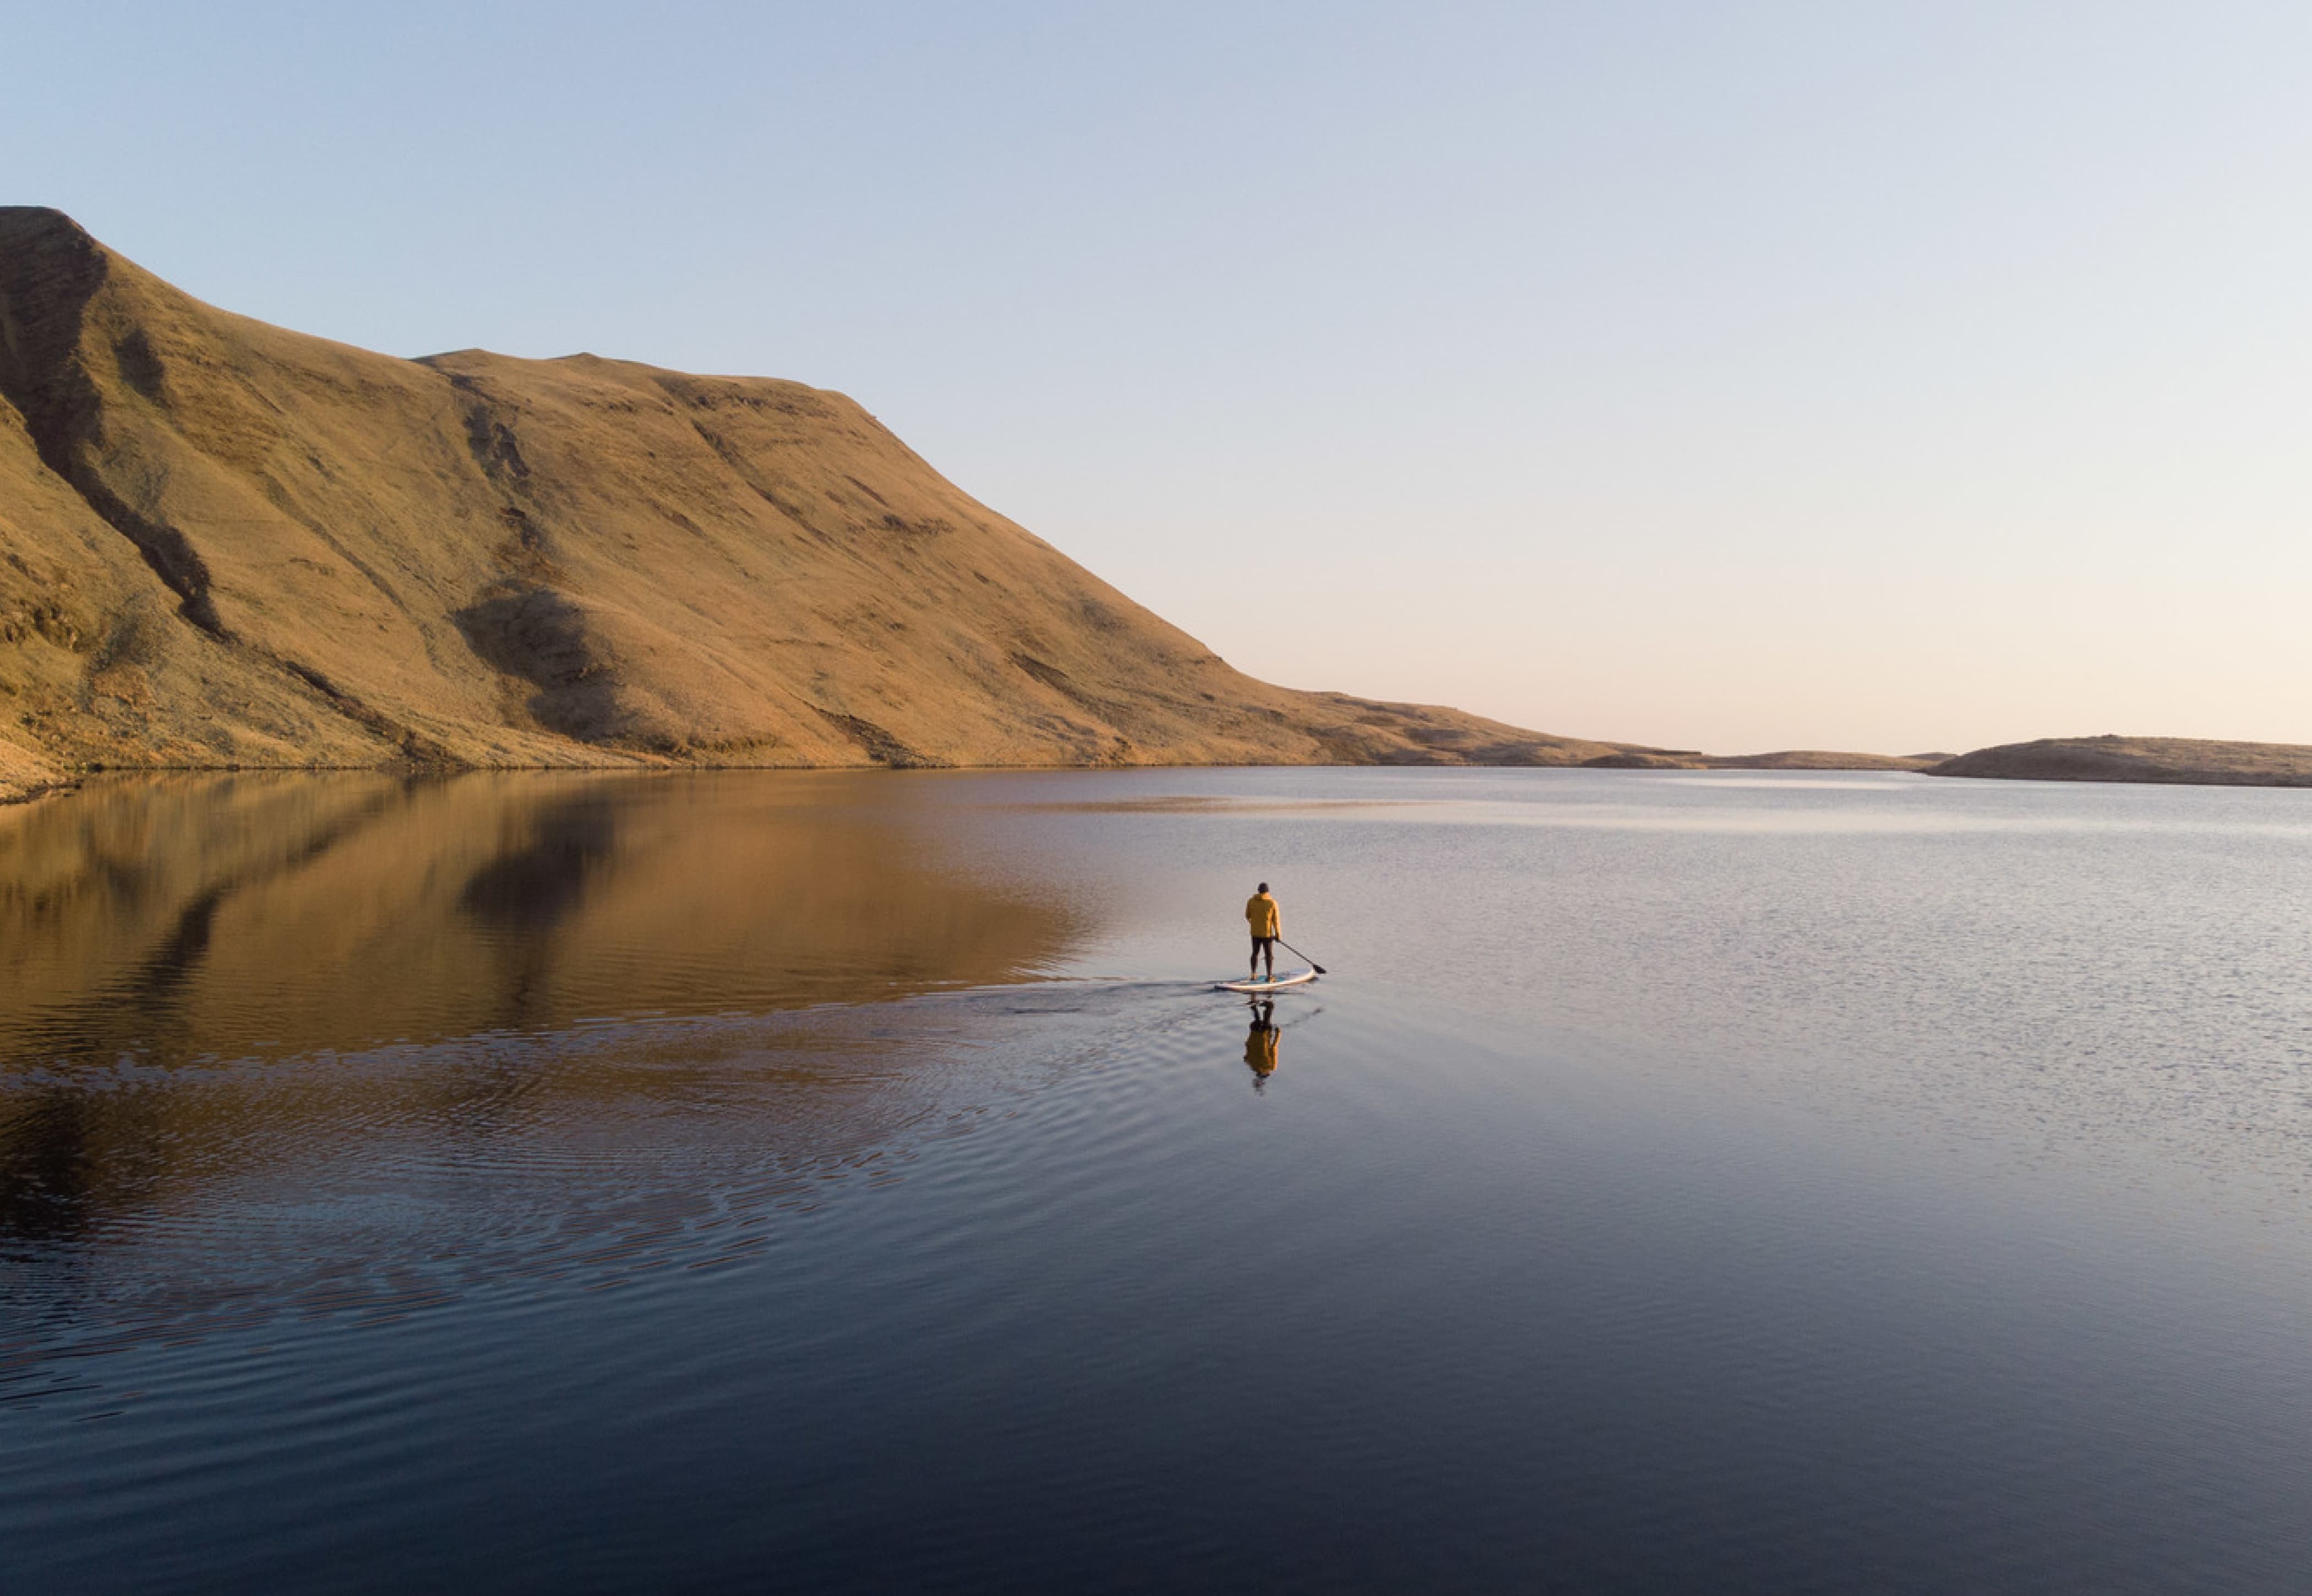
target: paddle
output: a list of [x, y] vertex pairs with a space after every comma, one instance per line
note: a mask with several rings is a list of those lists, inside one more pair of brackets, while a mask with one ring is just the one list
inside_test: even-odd
[[1327, 974], [1326, 967], [1318, 963], [1310, 956], [1294, 947], [1279, 937], [1277, 942], [1297, 955], [1309, 960], [1311, 967], [1318, 976]]

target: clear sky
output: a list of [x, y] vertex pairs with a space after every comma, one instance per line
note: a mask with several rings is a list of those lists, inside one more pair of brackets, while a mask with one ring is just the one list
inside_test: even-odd
[[407, 355], [474, 345], [538, 357], [586, 350], [682, 368], [786, 376], [852, 393], [950, 476], [1256, 674], [1292, 685], [1455, 703], [1539, 729], [1730, 752], [1802, 746], [1908, 752], [2102, 730], [2312, 742], [2312, 4], [2289, 3], [1356, 4], [143, 5], [0, 0], [0, 201], [59, 205], [114, 247], [207, 301], [290, 327]]

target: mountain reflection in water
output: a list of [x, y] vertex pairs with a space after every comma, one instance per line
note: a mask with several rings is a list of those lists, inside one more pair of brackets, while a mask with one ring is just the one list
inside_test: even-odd
[[314, 1051], [632, 1015], [790, 1007], [1014, 980], [1059, 959], [1081, 924], [1051, 905], [991, 889], [940, 856], [936, 834], [911, 826], [905, 784], [872, 775], [674, 781], [636, 774], [471, 775], [445, 779], [230, 775], [118, 781], [60, 802], [0, 815], [0, 1035], [10, 1059], [110, 1060], [126, 1051], [162, 1064], [203, 1055]]
[[[34, 1240], [148, 1211], [181, 1182], [246, 1178], [252, 1163], [307, 1163], [406, 1131], [431, 1149], [530, 1121], [567, 1138], [584, 1105], [672, 1091], [664, 1029], [687, 1016], [747, 1016], [1014, 981], [1064, 957], [1082, 916], [974, 878], [918, 814], [908, 783], [876, 774], [748, 774], [731, 780], [626, 773], [477, 774], [443, 778], [231, 774], [113, 780], [63, 800], [0, 813], [0, 1239]], [[793, 1026], [709, 1035], [692, 1025], [679, 1048], [684, 1069], [727, 1068], [734, 1049], [764, 1053], [751, 1071], [786, 1078], [776, 1109], [815, 1156], [849, 1145], [824, 1123], [829, 1102], [885, 1088], [905, 1059]], [[524, 1045], [521, 1038], [637, 1017], [647, 1022], [612, 1047]]]

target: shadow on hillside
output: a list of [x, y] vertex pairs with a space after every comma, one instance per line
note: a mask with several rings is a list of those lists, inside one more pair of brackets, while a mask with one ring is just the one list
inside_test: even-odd
[[451, 618], [474, 654], [494, 668], [538, 689], [524, 706], [542, 728], [582, 741], [599, 742], [618, 736], [626, 728], [611, 662], [594, 643], [582, 606], [564, 593], [547, 586], [527, 586], [488, 597], [453, 612]]

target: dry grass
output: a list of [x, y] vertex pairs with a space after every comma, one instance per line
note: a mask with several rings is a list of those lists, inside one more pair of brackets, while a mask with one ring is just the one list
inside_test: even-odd
[[1933, 766], [1929, 774], [2004, 779], [2265, 786], [2312, 786], [2312, 746], [2108, 736], [2049, 739], [1980, 749]]
[[1454, 711], [1287, 690], [1249, 679], [1035, 536], [957, 490], [848, 397], [784, 381], [687, 375], [584, 355], [537, 362], [472, 352], [405, 361], [291, 333], [205, 306], [108, 250], [55, 211], [0, 209], [0, 782], [26, 788], [83, 765], [1101, 765], [1226, 763], [1570, 763], [1617, 752], [1613, 745], [1542, 736]]

